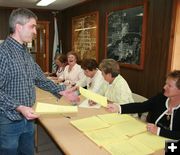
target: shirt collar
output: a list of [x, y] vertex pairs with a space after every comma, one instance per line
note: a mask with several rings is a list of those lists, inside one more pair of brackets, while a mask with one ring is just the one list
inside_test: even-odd
[[[165, 104], [167, 109], [168, 109], [169, 105], [169, 97], [168, 99], [167, 97], [166, 102]], [[173, 109], [177, 109], [180, 108], [180, 103], [179, 105], [173, 108]]]
[[21, 44], [13, 38], [9, 36], [7, 39], [7, 43], [8, 41], [10, 45], [15, 46], [15, 48], [18, 48], [20, 50], [24, 50], [26, 48], [24, 44]]
[[109, 84], [109, 86], [116, 85], [116, 82], [120, 81], [118, 80], [120, 77], [120, 75], [118, 75], [118, 77], [117, 75], [111, 84]]
[[96, 73], [94, 75], [91, 79], [93, 80], [97, 77], [99, 73], [98, 74], [99, 70], [100, 69], [96, 69]]

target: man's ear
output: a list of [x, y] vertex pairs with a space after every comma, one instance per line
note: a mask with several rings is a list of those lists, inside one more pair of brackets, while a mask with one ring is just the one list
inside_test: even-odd
[[20, 24], [16, 24], [15, 26], [15, 30], [20, 31], [22, 30], [22, 25]]

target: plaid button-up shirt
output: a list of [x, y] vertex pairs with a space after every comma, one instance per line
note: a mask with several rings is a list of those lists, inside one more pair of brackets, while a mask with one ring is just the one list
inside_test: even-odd
[[36, 86], [44, 90], [49, 91], [56, 96], [59, 97], [59, 92], [65, 89], [65, 86], [61, 85], [57, 86], [51, 81], [46, 78], [40, 68], [34, 61], [24, 45], [22, 45], [12, 38], [8, 37], [0, 46], [0, 114], [10, 119], [11, 120], [19, 120], [23, 117], [20, 113], [15, 110], [19, 105], [23, 105], [25, 106], [32, 107], [35, 102], [35, 86]]

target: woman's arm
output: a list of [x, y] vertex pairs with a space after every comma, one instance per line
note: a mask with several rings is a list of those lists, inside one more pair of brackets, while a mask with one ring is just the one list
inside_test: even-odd
[[180, 138], [180, 131], [173, 131], [161, 128], [160, 129], [159, 135], [165, 137], [172, 139], [179, 140]]

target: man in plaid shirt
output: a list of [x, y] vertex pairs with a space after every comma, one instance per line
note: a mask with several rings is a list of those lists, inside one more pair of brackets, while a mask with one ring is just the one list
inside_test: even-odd
[[60, 98], [59, 92], [64, 90], [66, 86], [60, 85], [56, 85], [45, 77], [42, 71], [38, 65], [34, 61], [24, 45], [24, 43], [31, 42], [33, 38], [36, 34], [37, 21], [37, 17], [34, 13], [27, 9], [21, 8], [12, 11], [9, 20], [10, 35], [0, 46], [0, 155], [34, 155], [34, 119], [38, 118], [38, 114], [37, 116], [32, 108], [32, 107], [35, 102], [35, 86], [50, 92], [56, 96]]

